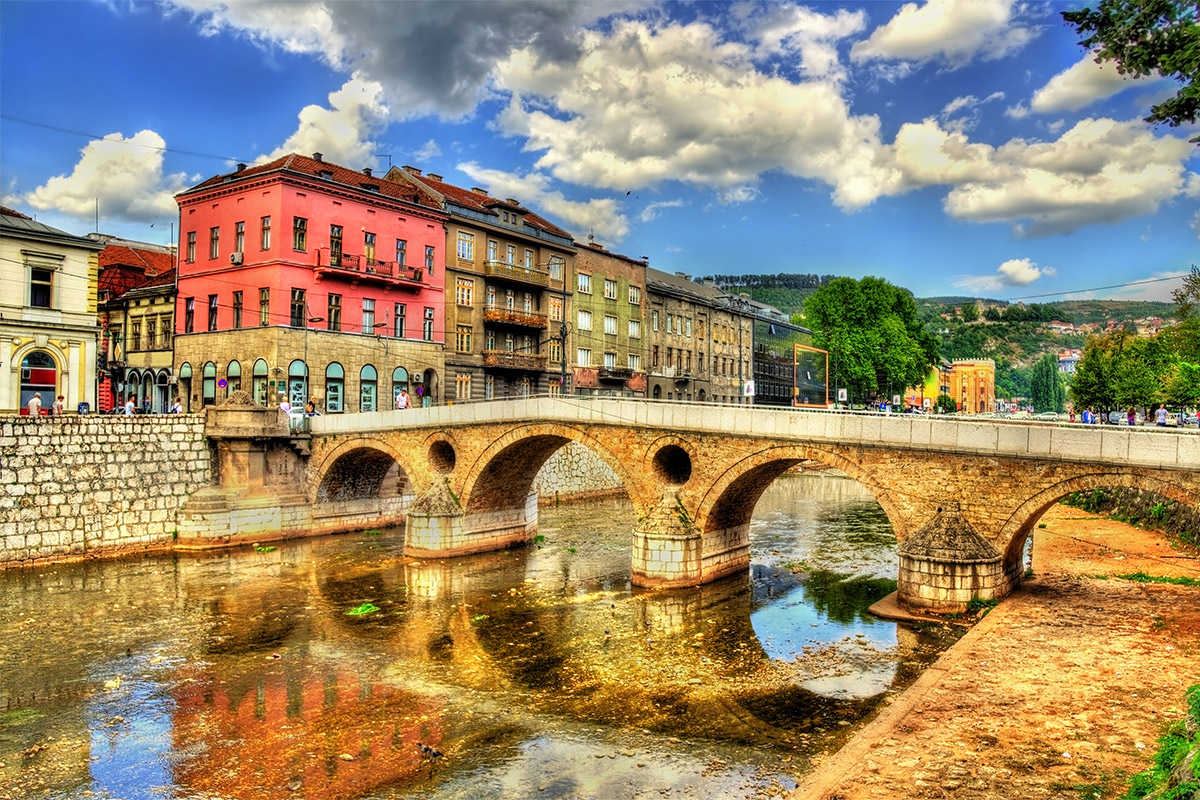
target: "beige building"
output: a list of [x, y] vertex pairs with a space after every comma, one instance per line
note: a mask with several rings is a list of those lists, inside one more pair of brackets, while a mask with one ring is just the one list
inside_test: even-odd
[[575, 355], [574, 394], [645, 397], [646, 389], [645, 355], [646, 327], [643, 313], [646, 303], [646, 262], [610, 252], [593, 243], [576, 245], [573, 315]]
[[977, 359], [973, 360], [956, 360], [952, 362], [948, 379], [949, 395], [956, 401], [960, 413], [974, 414], [983, 413], [992, 413], [996, 411], [995, 394], [995, 362], [991, 359]]
[[43, 410], [49, 409], [57, 395], [64, 395], [64, 410], [74, 413], [86, 402], [88, 410], [95, 411], [97, 396], [97, 289], [98, 255], [104, 244], [85, 237], [79, 237], [38, 222], [14, 210], [4, 208], [0, 210], [0, 296], [0, 413], [24, 413], [30, 398], [40, 392]]

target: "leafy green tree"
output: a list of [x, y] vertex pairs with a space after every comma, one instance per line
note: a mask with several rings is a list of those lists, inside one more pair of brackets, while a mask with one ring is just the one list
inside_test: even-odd
[[1066, 393], [1062, 378], [1058, 370], [1058, 359], [1052, 354], [1047, 353], [1034, 365], [1030, 380], [1030, 399], [1036, 411], [1051, 411], [1060, 412], [1064, 410]]
[[988, 306], [984, 312], [984, 318], [989, 321], [994, 322], [999, 322], [1002, 318], [1000, 310], [995, 306]]
[[1101, 0], [1095, 10], [1091, 8], [1061, 13], [1065, 21], [1073, 25], [1082, 39], [1079, 44], [1095, 53], [1096, 62], [1114, 62], [1119, 74], [1140, 77], [1155, 74], [1175, 80], [1182, 86], [1174, 96], [1154, 106], [1145, 121], [1152, 123], [1166, 123], [1172, 127], [1186, 123], [1195, 123], [1200, 109], [1200, 88], [1195, 84], [1200, 72], [1200, 26], [1196, 0]]
[[1076, 408], [1092, 408], [1105, 412], [1114, 409], [1117, 405], [1113, 388], [1113, 378], [1116, 362], [1129, 335], [1126, 331], [1120, 331], [1089, 337], [1084, 347], [1084, 351], [1076, 367], [1070, 390], [1071, 399]]
[[940, 394], [937, 399], [935, 405], [935, 409], [941, 413], [953, 413], [957, 411], [957, 403], [953, 398], [946, 394]]
[[923, 382], [938, 358], [936, 341], [925, 329], [918, 317], [916, 304], [911, 293], [879, 278], [866, 277], [858, 281], [843, 276], [824, 284], [804, 301], [804, 325], [814, 331], [814, 345], [830, 352], [835, 384], [849, 388], [852, 401], [857, 402], [892, 393]]
[[1178, 307], [1179, 324], [1170, 329], [1174, 349], [1183, 360], [1193, 364], [1200, 364], [1200, 268], [1192, 264], [1190, 274], [1185, 277], [1181, 287], [1173, 291], [1173, 298]]
[[978, 306], [975, 301], [966, 301], [960, 307], [960, 312], [963, 320], [968, 323], [976, 321], [980, 317]]
[[1115, 401], [1122, 407], [1149, 407], [1165, 400], [1164, 382], [1177, 360], [1162, 336], [1133, 338], [1122, 354], [1113, 377]]

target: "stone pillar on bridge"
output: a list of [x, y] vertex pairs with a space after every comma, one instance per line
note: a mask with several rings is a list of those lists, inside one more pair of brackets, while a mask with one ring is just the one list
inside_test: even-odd
[[536, 492], [530, 493], [522, 506], [479, 513], [467, 513], [450, 486], [447, 478], [418, 495], [406, 511], [405, 554], [413, 557], [428, 558], [452, 557], [498, 550], [529, 543], [536, 534], [538, 521], [538, 496]]
[[1009, 593], [1013, 587], [1004, 572], [1003, 556], [993, 545], [980, 535], [962, 514], [956, 502], [947, 502], [930, 522], [905, 539], [899, 547], [898, 602], [909, 611], [940, 613], [964, 612], [972, 599], [988, 600], [999, 599]]
[[637, 526], [634, 532], [631, 572], [632, 583], [638, 586], [656, 588], [671, 588], [695, 586], [727, 573], [705, 575], [703, 540], [700, 529], [694, 525], [691, 512], [685, 506], [677, 491], [666, 491], [659, 503]]

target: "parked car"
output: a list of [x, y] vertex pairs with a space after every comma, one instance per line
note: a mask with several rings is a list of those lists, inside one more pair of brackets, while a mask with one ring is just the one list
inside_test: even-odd
[[1042, 412], [1035, 414], [1033, 418], [1037, 420], [1048, 421], [1058, 421], [1059, 416], [1056, 412], [1048, 411], [1046, 412]]

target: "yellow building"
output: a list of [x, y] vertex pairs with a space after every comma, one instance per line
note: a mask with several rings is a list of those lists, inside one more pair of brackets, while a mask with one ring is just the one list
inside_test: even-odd
[[994, 413], [996, 409], [995, 400], [995, 362], [990, 359], [976, 359], [974, 360], [956, 360], [952, 362], [948, 383], [950, 396], [957, 402], [959, 412], [969, 414]]

